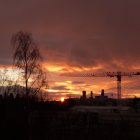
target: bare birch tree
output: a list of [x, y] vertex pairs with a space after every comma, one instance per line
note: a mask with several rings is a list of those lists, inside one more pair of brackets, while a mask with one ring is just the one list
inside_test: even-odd
[[13, 35], [12, 40], [12, 44], [14, 49], [14, 53], [13, 57], [14, 63], [16, 67], [22, 70], [23, 78], [23, 80], [25, 88], [26, 97], [28, 98], [29, 94], [31, 91], [32, 88], [32, 91], [39, 92], [42, 88], [47, 86], [46, 75], [46, 74], [41, 68], [40, 64], [42, 59], [39, 49], [35, 43], [34, 42], [31, 34], [27, 32], [19, 31], [19, 32]]

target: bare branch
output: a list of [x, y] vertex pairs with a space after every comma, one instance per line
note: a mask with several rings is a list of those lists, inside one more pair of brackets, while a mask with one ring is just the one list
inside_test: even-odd
[[12, 44], [14, 49], [14, 53], [13, 58], [15, 66], [18, 68], [23, 70], [23, 76], [24, 82], [26, 89], [26, 95], [28, 96], [30, 89], [37, 89], [37, 93], [43, 87], [47, 85], [46, 76], [45, 77], [46, 73], [44, 72], [43, 72], [40, 66], [40, 61], [42, 58], [40, 52], [38, 48], [34, 42], [31, 34], [27, 32], [19, 31], [17, 34], [13, 35], [12, 40]]

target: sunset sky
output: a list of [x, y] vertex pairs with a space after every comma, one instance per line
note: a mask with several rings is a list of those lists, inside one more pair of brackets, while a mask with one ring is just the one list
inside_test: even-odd
[[[100, 93], [101, 89], [105, 89], [105, 93], [109, 96], [114, 96], [117, 91], [116, 86], [116, 78], [75, 78], [58, 76], [63, 73], [74, 72], [94, 72], [117, 71], [140, 71], [140, 0], [0, 0], [0, 61], [1, 69], [5, 66], [10, 69], [12, 65], [12, 56], [13, 52], [11, 42], [10, 43], [12, 35], [20, 30], [31, 32], [35, 41], [39, 48], [44, 59], [43, 63], [44, 69], [48, 71], [49, 93], [49, 97], [52, 99], [57, 99], [60, 97], [80, 97], [82, 90], [86, 90], [89, 94], [91, 90], [96, 94]], [[122, 93], [124, 97], [129, 97], [140, 96], [140, 76], [130, 78], [124, 77], [122, 79]]]

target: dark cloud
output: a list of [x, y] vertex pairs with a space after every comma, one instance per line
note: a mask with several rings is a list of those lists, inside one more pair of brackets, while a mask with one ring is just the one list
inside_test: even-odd
[[57, 90], [69, 90], [68, 87], [64, 86], [55, 86], [50, 89]]
[[105, 70], [116, 69], [118, 70], [127, 69], [134, 65], [139, 65], [139, 61], [140, 57], [139, 53], [140, 51], [140, 17], [140, 1], [136, 0], [119, 0], [115, 1], [109, 0], [65, 0], [33, 0], [17, 1], [19, 0], [6, 1], [2, 0], [0, 3], [0, 14], [1, 20], [0, 31], [0, 63], [4, 64], [8, 64], [12, 63], [12, 57], [10, 41], [12, 34], [20, 30], [25, 30], [33, 33], [33, 37], [41, 49], [41, 50], [46, 61], [53, 63], [54, 62], [60, 63], [60, 65], [62, 61], [71, 66], [77, 66], [79, 67], [84, 66], [88, 67], [92, 66], [103, 65]]

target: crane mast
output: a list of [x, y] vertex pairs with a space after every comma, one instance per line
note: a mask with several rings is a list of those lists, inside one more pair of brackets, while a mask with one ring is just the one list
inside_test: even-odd
[[121, 98], [121, 75], [118, 75], [117, 78], [117, 92], [118, 100], [122, 99]]
[[122, 76], [132, 77], [133, 76], [140, 75], [140, 72], [103, 72], [99, 73], [66, 73], [61, 75], [61, 76], [74, 77], [116, 77], [117, 79], [117, 96], [118, 100], [120, 100], [122, 95], [121, 94], [121, 86]]

